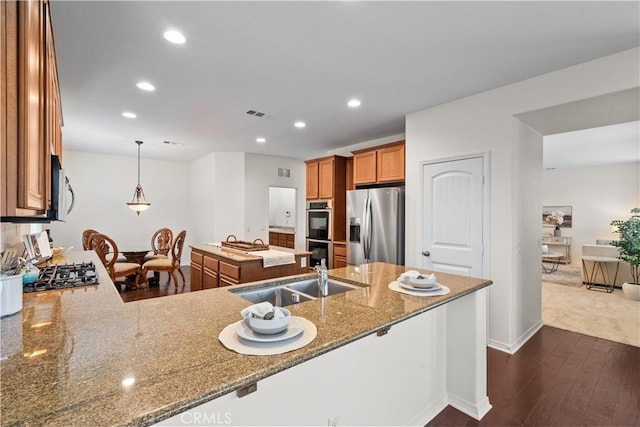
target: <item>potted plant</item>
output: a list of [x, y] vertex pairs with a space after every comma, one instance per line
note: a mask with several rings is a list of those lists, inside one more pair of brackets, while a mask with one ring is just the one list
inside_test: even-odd
[[630, 265], [631, 271], [632, 283], [623, 283], [622, 288], [626, 297], [636, 300], [640, 300], [640, 208], [635, 208], [631, 210], [632, 216], [627, 220], [612, 220], [611, 225], [617, 228], [615, 232], [620, 235], [619, 240], [612, 241], [610, 244], [619, 248], [619, 254], [618, 258], [626, 262]]

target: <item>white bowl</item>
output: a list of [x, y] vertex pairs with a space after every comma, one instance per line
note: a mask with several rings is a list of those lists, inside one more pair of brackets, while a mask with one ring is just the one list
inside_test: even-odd
[[435, 286], [436, 284], [436, 280], [435, 276], [419, 276], [422, 278], [414, 277], [410, 277], [410, 282], [414, 287], [421, 288], [430, 288]]
[[250, 328], [255, 332], [261, 334], [275, 334], [279, 333], [283, 331], [287, 328], [291, 318], [290, 311], [285, 308], [278, 307], [277, 309], [281, 311], [285, 316], [284, 318], [276, 319], [271, 319], [267, 320], [260, 318], [248, 317], [247, 322]]

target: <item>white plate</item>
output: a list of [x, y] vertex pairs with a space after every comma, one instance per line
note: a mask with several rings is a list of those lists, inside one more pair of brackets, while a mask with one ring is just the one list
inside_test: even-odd
[[236, 332], [239, 337], [249, 341], [258, 342], [274, 342], [283, 341], [295, 337], [304, 331], [304, 326], [298, 317], [293, 316], [290, 321], [289, 325], [286, 330], [276, 334], [266, 335], [268, 334], [258, 334], [251, 329], [245, 321], [239, 321], [236, 328]]
[[442, 287], [437, 283], [432, 287], [428, 288], [418, 287], [416, 287], [409, 283], [409, 284], [402, 282], [398, 281], [399, 286], [406, 289], [414, 291], [425, 292], [430, 292], [437, 291], [442, 289]]

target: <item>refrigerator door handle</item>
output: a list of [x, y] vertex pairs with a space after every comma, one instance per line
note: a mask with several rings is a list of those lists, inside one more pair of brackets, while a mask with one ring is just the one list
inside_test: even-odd
[[366, 235], [367, 237], [367, 198], [365, 198], [363, 207], [362, 220], [362, 231], [360, 236], [363, 252], [363, 256], [366, 261], [367, 253], [367, 247], [366, 249], [367, 240]]
[[367, 225], [365, 238], [367, 243], [366, 244], [365, 258], [368, 262], [371, 258], [371, 245], [372, 229], [371, 206], [371, 200], [368, 196], [365, 203], [366, 209], [366, 213], [365, 220]]

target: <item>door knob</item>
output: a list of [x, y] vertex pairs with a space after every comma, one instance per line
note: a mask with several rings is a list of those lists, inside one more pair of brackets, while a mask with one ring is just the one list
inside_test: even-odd
[[429, 257], [430, 256], [430, 252], [428, 251], [422, 251], [422, 255], [426, 257]]

